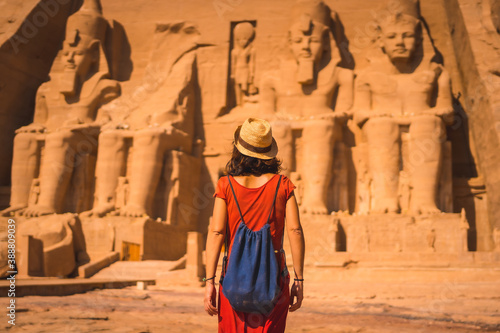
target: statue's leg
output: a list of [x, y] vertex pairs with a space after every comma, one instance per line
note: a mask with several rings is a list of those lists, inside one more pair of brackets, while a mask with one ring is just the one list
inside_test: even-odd
[[439, 210], [436, 205], [436, 198], [438, 185], [438, 181], [441, 169], [442, 142], [444, 138], [445, 132], [444, 124], [440, 118], [426, 115], [413, 118], [410, 127], [410, 134], [409, 167], [412, 175], [411, 182], [412, 190], [410, 208], [415, 213], [437, 213]]
[[75, 163], [79, 163], [80, 153], [95, 151], [97, 144], [97, 139], [95, 135], [81, 131], [72, 131], [68, 130], [51, 133], [46, 136], [44, 154], [41, 166], [40, 175], [40, 194], [38, 202], [35, 206], [27, 208], [25, 215], [29, 217], [45, 215], [55, 213], [62, 213], [65, 198], [71, 179]]
[[372, 180], [372, 201], [373, 205], [370, 211], [376, 213], [399, 212], [398, 192], [400, 159], [400, 141], [399, 128], [398, 124], [388, 117], [377, 117], [369, 120], [363, 127], [368, 143], [369, 167]]
[[303, 168], [302, 174], [304, 181], [304, 196], [301, 209], [305, 212], [316, 214], [328, 214], [327, 201], [327, 191], [332, 172], [334, 144], [334, 119], [319, 119], [317, 120], [309, 120], [304, 122], [303, 137], [303, 160], [302, 164]]
[[124, 136], [125, 130], [108, 130], [100, 133], [99, 138], [99, 144], [96, 168], [96, 184], [95, 207], [86, 215], [93, 215], [101, 217], [115, 209], [116, 199], [116, 191], [118, 184], [118, 180], [120, 176], [125, 176], [127, 157], [127, 148], [126, 141]]
[[40, 134], [30, 133], [18, 133], [14, 139], [14, 150], [12, 168], [12, 182], [10, 203], [10, 207], [2, 211], [2, 215], [9, 215], [14, 212], [26, 208], [28, 205], [30, 191], [33, 179], [37, 176], [40, 160], [40, 148], [35, 136]]
[[288, 121], [280, 120], [276, 120], [271, 123], [272, 127], [273, 136], [279, 144], [279, 148], [278, 157], [282, 162], [282, 173], [288, 177], [290, 177], [293, 159], [293, 140], [292, 127]]
[[155, 128], [137, 131], [134, 136], [133, 141], [133, 157], [131, 162], [130, 181], [130, 192], [128, 200], [125, 207], [121, 210], [120, 214], [124, 216], [138, 217], [151, 214], [152, 203], [155, 192], [159, 182], [164, 158], [164, 142], [167, 138], [167, 135], [162, 128]]

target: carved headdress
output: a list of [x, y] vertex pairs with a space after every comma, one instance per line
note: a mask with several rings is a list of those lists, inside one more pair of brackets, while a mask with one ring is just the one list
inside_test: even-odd
[[[340, 52], [338, 48], [336, 39], [333, 30], [336, 23], [332, 17], [336, 17], [336, 13], [332, 13], [331, 9], [321, 0], [297, 0], [292, 9], [292, 19], [291, 30], [296, 29], [300, 30], [305, 34], [310, 34], [317, 29], [325, 33], [327, 32], [329, 37], [329, 42], [324, 51], [320, 68], [324, 68], [327, 66], [336, 66], [341, 60]], [[304, 82], [309, 83], [311, 78], [303, 78], [298, 81], [302, 83]], [[310, 77], [309, 73], [306, 77]]]
[[99, 60], [99, 72], [109, 73], [109, 66], [105, 51], [106, 35], [109, 24], [102, 14], [102, 8], [100, 0], [84, 0], [84, 1], [80, 9], [68, 18], [66, 29], [66, 34], [64, 43], [72, 47], [74, 47], [80, 44], [85, 48], [90, 46], [93, 42], [97, 41], [100, 55]]
[[108, 24], [102, 13], [102, 8], [99, 0], [85, 0], [81, 8], [75, 13], [68, 18], [66, 29], [66, 40], [70, 45], [74, 44], [76, 45], [81, 39], [85, 42], [89, 42], [93, 40], [98, 40], [102, 43], [104, 43]]
[[294, 21], [300, 18], [307, 17], [311, 20], [322, 24], [328, 28], [331, 24], [331, 11], [329, 7], [321, 0], [297, 0], [292, 10], [292, 17]]
[[405, 23], [405, 22], [417, 24], [420, 23], [421, 19], [419, 0], [398, 0], [396, 1], [392, 0], [386, 4], [385, 7], [380, 10], [377, 19], [379, 26], [392, 23]]
[[[63, 47], [58, 56], [60, 61], [55, 61], [51, 69], [50, 77], [53, 78], [59, 75], [60, 92], [68, 96], [76, 94], [83, 84], [89, 77], [93, 77], [94, 82], [90, 85], [96, 84], [101, 78], [109, 78], [110, 74], [110, 65], [106, 51], [106, 37], [110, 26], [107, 20], [103, 17], [100, 0], [84, 0], [80, 9], [69, 17], [67, 21], [65, 38]], [[68, 72], [65, 68], [65, 63], [62, 58], [63, 54], [69, 49], [74, 49], [76, 48], [83, 50], [98, 50], [98, 55], [88, 73], [84, 73]], [[92, 75], [98, 73], [100, 75]]]

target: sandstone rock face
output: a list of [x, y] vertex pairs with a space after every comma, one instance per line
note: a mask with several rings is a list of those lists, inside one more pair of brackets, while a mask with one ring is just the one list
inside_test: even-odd
[[[497, 207], [500, 201], [498, 84], [499, 6], [497, 1], [442, 0], [352, 1], [310, 0], [284, 1], [170, 1], [124, 5], [116, 0], [46, 1], [2, 4], [12, 14], [3, 18], [0, 53], [0, 111], [3, 148], [0, 157], [0, 201], [3, 216], [30, 219], [46, 216], [47, 221], [65, 213], [79, 214], [91, 259], [111, 251], [121, 252], [121, 258], [179, 259], [186, 250], [188, 232], [206, 232], [212, 207], [212, 190], [229, 157], [234, 130], [248, 117], [261, 117], [271, 122], [286, 175], [297, 185], [297, 197], [307, 225], [311, 228], [310, 241], [334, 240], [333, 251], [346, 251], [351, 254], [373, 252], [461, 255], [469, 250], [492, 251], [499, 249], [500, 217]], [[32, 237], [23, 242], [27, 250], [54, 246]], [[113, 231], [105, 246], [94, 240], [101, 230]], [[23, 36], [34, 27], [38, 30], [30, 37]], [[385, 234], [390, 244], [381, 244]], [[73, 267], [82, 261], [73, 258]], [[41, 271], [34, 262], [33, 271]], [[420, 237], [408, 236], [417, 231]]]

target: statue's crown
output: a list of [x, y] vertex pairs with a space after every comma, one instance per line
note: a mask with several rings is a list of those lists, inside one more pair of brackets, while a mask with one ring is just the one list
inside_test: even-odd
[[320, 23], [326, 26], [330, 26], [331, 20], [331, 12], [329, 7], [321, 0], [297, 0], [293, 7], [292, 12], [292, 17], [294, 21], [300, 20], [302, 17], [307, 16], [312, 20]]
[[397, 14], [401, 14], [413, 17], [417, 19], [420, 19], [420, 13], [419, 0], [398, 0], [395, 4]]
[[421, 18], [419, 0], [390, 0], [386, 2], [384, 7], [380, 8], [379, 13], [377, 20], [379, 24], [396, 21], [419, 21]]
[[84, 0], [84, 2], [79, 10], [69, 17], [66, 28], [66, 39], [70, 44], [77, 43], [79, 39], [99, 40], [103, 42], [105, 38], [107, 26], [107, 22], [102, 13], [102, 8], [100, 0]]

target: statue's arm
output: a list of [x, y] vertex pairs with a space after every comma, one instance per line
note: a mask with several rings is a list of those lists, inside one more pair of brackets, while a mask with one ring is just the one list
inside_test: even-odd
[[354, 114], [353, 118], [357, 125], [361, 127], [368, 120], [370, 115], [371, 105], [371, 90], [370, 85], [363, 75], [360, 75], [355, 82], [354, 97], [354, 101], [353, 110]]
[[447, 71], [443, 68], [441, 72], [437, 81], [437, 90], [438, 88], [436, 103], [435, 107], [436, 115], [442, 118], [445, 123], [450, 124], [452, 123], [454, 118], [453, 99], [451, 89], [451, 80], [449, 75]]
[[100, 91], [99, 97], [100, 105], [102, 105], [106, 104], [120, 96], [121, 91], [121, 87], [119, 82], [115, 80], [107, 79], [105, 79], [100, 81], [99, 86], [99, 93]]
[[237, 61], [236, 49], [233, 49], [231, 52], [231, 69], [230, 78], [233, 79], [235, 78], [236, 67]]
[[353, 105], [354, 89], [354, 75], [352, 70], [341, 68], [339, 68], [338, 77], [338, 81], [339, 85], [336, 105], [334, 110], [339, 113], [343, 113], [348, 114], [348, 111], [350, 111]]
[[255, 75], [256, 58], [256, 54], [255, 50], [252, 45], [250, 53], [249, 66], [250, 83], [253, 83]]
[[48, 118], [48, 108], [47, 106], [45, 92], [43, 86], [41, 86], [36, 95], [35, 107], [34, 122], [35, 123], [39, 123], [41, 124], [46, 122]]
[[260, 83], [260, 99], [263, 112], [270, 114], [276, 112], [276, 88], [275, 79], [271, 73], [267, 73], [262, 79]]
[[121, 91], [121, 87], [119, 82], [115, 80], [108, 79], [104, 79], [99, 82], [98, 89], [98, 94], [96, 95], [97, 103], [97, 108], [95, 116], [96, 122], [102, 125], [112, 120], [108, 112], [106, 112], [100, 107], [110, 102], [120, 96]]

